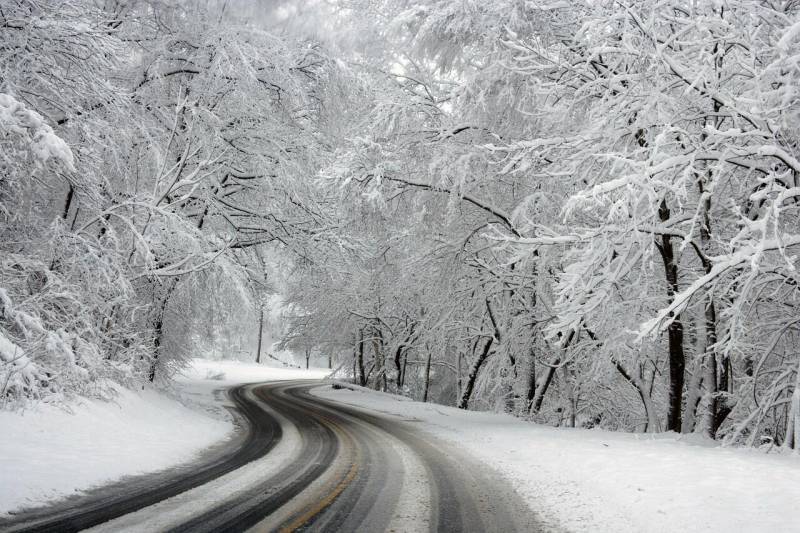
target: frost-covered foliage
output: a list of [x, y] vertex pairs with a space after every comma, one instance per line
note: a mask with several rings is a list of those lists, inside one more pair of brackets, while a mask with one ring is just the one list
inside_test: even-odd
[[[71, 149], [37, 113], [11, 95], [0, 93], [0, 126], [3, 162], [0, 194], [3, 220], [0, 268], [0, 402], [4, 405], [14, 405], [23, 400], [44, 398], [50, 400], [72, 393], [99, 394], [103, 392], [105, 380], [110, 378], [124, 383], [136, 374], [135, 367], [148, 354], [135, 332], [123, 327], [111, 328], [108, 319], [130, 303], [133, 292], [115, 255], [109, 253], [92, 240], [88, 240], [68, 231], [59, 218], [46, 227], [40, 226], [20, 208], [31, 188], [30, 180], [56, 172], [76, 172], [75, 159]], [[28, 235], [15, 230], [27, 225]]]
[[376, 13], [375, 35], [389, 51], [376, 54], [370, 67], [385, 74], [359, 77], [361, 101], [331, 163], [321, 176], [341, 203], [335, 215], [338, 240], [297, 273], [291, 287], [298, 309], [295, 334], [322, 338], [353, 363], [350, 372], [361, 382], [425, 397], [435, 388], [433, 398], [467, 407], [501, 408], [548, 423], [636, 430], [699, 432], [733, 443], [798, 445], [800, 413], [799, 371], [800, 144], [798, 125], [800, 74], [800, 6], [793, 2], [686, 2], [413, 1], [364, 0], [342, 4], [358, 13]]
[[[642, 0], [635, 2], [523, 0], [341, 0], [319, 26], [340, 25], [358, 38], [326, 36], [327, 48], [303, 38], [273, 35], [220, 2], [0, 1], [0, 248], [4, 254], [2, 340], [7, 399], [78, 390], [106, 378], [140, 380], [167, 378], [196, 350], [221, 347], [254, 354], [270, 290], [284, 289], [288, 324], [283, 346], [309, 353], [334, 354], [340, 368], [362, 384], [472, 408], [500, 409], [542, 422], [641, 431], [697, 432], [732, 443], [775, 444], [796, 448], [800, 439], [800, 314], [800, 129], [800, 5], [795, 2]], [[277, 255], [286, 275], [273, 281]]]
[[305, 185], [297, 181], [316, 173], [324, 140], [314, 125], [321, 119], [321, 84], [334, 65], [313, 42], [276, 37], [226, 12], [224, 3], [96, 2], [85, 0], [0, 1], [0, 334], [0, 403], [12, 407], [30, 399], [56, 400], [72, 394], [102, 394], [109, 379], [126, 384], [169, 379], [200, 348], [233, 338], [231, 316], [251, 322], [240, 337], [252, 338], [257, 326], [258, 304], [266, 289], [260, 249], [277, 242], [293, 247], [295, 217], [283, 205], [294, 206]]
[[4, 243], [0, 263], [0, 401], [4, 405], [24, 399], [59, 396], [66, 392], [98, 393], [103, 382], [102, 378], [113, 377], [118, 379], [132, 374], [118, 363], [126, 357], [104, 357], [113, 363], [103, 364], [104, 354], [111, 350], [114, 334], [103, 330], [101, 321], [113, 303], [128, 296], [124, 280], [105, 259], [102, 252], [66, 233], [60, 222], [54, 222], [46, 237], [35, 242], [15, 242], [14, 224], [30, 222], [15, 208], [29, 186], [22, 181], [31, 180], [34, 174], [52, 171], [75, 172], [74, 155], [65, 141], [56, 134], [40, 115], [9, 94], [0, 94], [0, 142], [3, 160], [0, 187], [0, 214], [11, 223], [3, 228]]
[[57, 136], [51, 128], [38, 113], [29, 109], [10, 94], [0, 94], [0, 126], [3, 132], [4, 148], [3, 153], [7, 159], [6, 163], [11, 166], [13, 158], [27, 159], [25, 154], [19, 152], [29, 152], [29, 156], [37, 167], [43, 166], [51, 159], [62, 165], [68, 170], [74, 170], [74, 156], [64, 140]]
[[[74, 393], [96, 395], [104, 392], [106, 380], [110, 379], [129, 385], [147, 352], [138, 332], [121, 327], [110, 329], [107, 317], [130, 299], [123, 281], [108, 278], [91, 283], [78, 272], [64, 267], [52, 269], [47, 265], [18, 254], [6, 254], [0, 266], [2, 274], [0, 332], [3, 344], [0, 354], [2, 359], [3, 403], [29, 399], [59, 399]], [[60, 261], [66, 259], [70, 254], [58, 253]], [[75, 257], [85, 260], [80, 249]]]

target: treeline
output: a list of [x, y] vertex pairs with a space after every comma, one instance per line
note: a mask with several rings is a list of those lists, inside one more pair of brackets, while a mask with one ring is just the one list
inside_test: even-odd
[[58, 401], [71, 394], [105, 394], [111, 381], [129, 385], [169, 378], [188, 356], [201, 354], [216, 341], [255, 335], [259, 305], [271, 290], [266, 276], [270, 265], [263, 248], [291, 233], [292, 224], [304, 222], [292, 214], [292, 194], [305, 186], [293, 180], [316, 172], [322, 92], [330, 62], [312, 42], [273, 36], [226, 8], [226, 2], [5, 0], [0, 1], [0, 406], [14, 407], [31, 399]]
[[793, 1], [682, 2], [667, 0], [624, 2], [368, 0], [283, 5], [273, 16], [300, 13], [308, 24], [258, 20], [256, 3], [0, 0], [0, 397], [7, 406], [29, 399], [100, 393], [109, 380], [131, 384], [167, 378], [182, 362], [212, 345], [254, 351], [267, 294], [279, 290], [288, 301], [286, 348], [335, 356], [334, 366], [363, 385], [466, 408], [502, 410], [543, 423], [635, 431], [693, 431], [732, 443], [797, 447], [800, 439], [800, 259], [800, 98], [800, 4]]
[[800, 443], [800, 177], [800, 98], [800, 3], [789, 1], [682, 2], [663, 0], [629, 2], [385, 1], [348, 2], [354, 24], [377, 53], [356, 56], [370, 76], [362, 76], [334, 159], [321, 173], [322, 186], [341, 200], [327, 231], [337, 232], [336, 245], [321, 247], [291, 275], [288, 290], [295, 309], [291, 339], [319, 340], [320, 349], [337, 351], [342, 368], [360, 384], [466, 408], [499, 409], [549, 424], [641, 431], [697, 432], [732, 443], [797, 447]]

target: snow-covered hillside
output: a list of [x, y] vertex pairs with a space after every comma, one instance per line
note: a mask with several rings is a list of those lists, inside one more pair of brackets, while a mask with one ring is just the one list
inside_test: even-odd
[[136, 392], [118, 387], [114, 401], [79, 400], [63, 408], [41, 404], [22, 412], [0, 411], [0, 516], [18, 508], [34, 506], [114, 481], [125, 476], [158, 471], [194, 460], [207, 448], [231, 437], [235, 429], [231, 417], [223, 406], [225, 398], [221, 390], [240, 383], [294, 379], [317, 379], [327, 374], [325, 370], [304, 370], [279, 368], [228, 361], [210, 361], [197, 359], [184, 373], [170, 394], [151, 389]]

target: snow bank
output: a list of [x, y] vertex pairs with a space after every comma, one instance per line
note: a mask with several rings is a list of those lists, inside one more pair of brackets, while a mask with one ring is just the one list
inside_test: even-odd
[[177, 378], [179, 382], [188, 382], [208, 380], [225, 385], [274, 381], [280, 381], [300, 379], [322, 379], [330, 374], [333, 370], [313, 368], [308, 370], [289, 367], [275, 366], [270, 362], [259, 364], [228, 360], [228, 361], [201, 359], [193, 360], [188, 368], [183, 371], [181, 376]]
[[224, 407], [225, 398], [221, 390], [242, 383], [296, 379], [318, 379], [328, 374], [329, 370], [306, 370], [278, 368], [230, 361], [212, 361], [197, 359], [177, 382], [176, 391], [181, 401], [154, 390], [135, 392], [120, 388], [114, 402], [84, 399], [69, 405], [69, 411], [45, 404], [39, 404], [23, 413], [0, 411], [0, 516], [21, 507], [35, 506], [120, 479], [125, 476], [158, 471], [191, 461], [205, 449], [231, 436], [235, 426]]
[[72, 412], [42, 403], [20, 414], [16, 412], [0, 412], [0, 424], [3, 433], [0, 448], [0, 514], [20, 507], [31, 506], [69, 495], [79, 490], [101, 485], [129, 475], [160, 470], [189, 460], [203, 449], [229, 436], [234, 428], [230, 421], [208, 416], [158, 392], [150, 390], [135, 392], [120, 388], [114, 401], [84, 400], [70, 406]]
[[410, 401], [404, 398], [360, 389], [350, 390], [319, 387], [312, 392], [322, 397], [420, 421], [414, 424], [462, 448], [502, 472], [550, 527], [575, 531], [656, 532], [693, 531], [745, 532], [800, 531], [800, 516], [797, 509], [800, 498], [800, 458], [796, 455], [765, 454], [751, 449], [720, 448], [710, 441], [683, 438], [673, 434], [653, 436], [613, 433], [600, 430], [558, 429], [527, 423], [506, 415], [464, 411], [453, 408]]

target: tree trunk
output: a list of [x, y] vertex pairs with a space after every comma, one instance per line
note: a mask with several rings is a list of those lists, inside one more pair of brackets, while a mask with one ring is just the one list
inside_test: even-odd
[[69, 187], [66, 198], [62, 214], [62, 218], [65, 222], [67, 220], [72, 203], [74, 196], [74, 188], [70, 182]]
[[[539, 412], [545, 395], [553, 379], [557, 367], [560, 363], [562, 357], [558, 356], [549, 364], [545, 375], [542, 381], [536, 389], [530, 410], [531, 415]], [[560, 350], [565, 353], [574, 339], [575, 339], [576, 333], [575, 329], [571, 329]]]
[[526, 382], [526, 404], [529, 409], [532, 404], [536, 390], [536, 371], [535, 352], [532, 344], [530, 351], [528, 374]]
[[516, 412], [519, 396], [515, 390], [515, 388], [517, 377], [516, 365], [511, 367], [509, 382], [506, 384], [504, 408], [505, 412], [512, 414]]
[[[722, 398], [719, 392], [728, 390], [728, 370], [730, 366], [727, 356], [724, 356], [721, 375], [718, 374], [717, 343], [718, 339], [717, 324], [717, 312], [713, 294], [709, 292], [705, 296], [704, 316], [707, 358], [708, 358], [706, 375], [707, 385], [710, 390], [711, 398], [709, 402], [709, 408], [707, 428], [710, 436], [714, 439], [720, 427], [729, 414], [730, 409]], [[710, 251], [711, 231], [711, 195], [709, 190], [712, 186], [713, 171], [709, 168], [704, 172], [696, 174], [698, 188], [700, 195], [700, 207], [702, 215], [702, 222], [699, 229], [701, 245], [701, 259], [706, 274], [710, 273], [713, 264], [706, 258]], [[706, 126], [720, 127], [724, 118], [718, 117], [723, 104], [714, 99], [713, 104], [713, 116], [705, 118]], [[715, 44], [714, 48], [715, 64], [715, 69], [719, 80], [722, 56], [717, 53], [719, 44]], [[700, 137], [704, 142], [707, 135], [704, 131]]]
[[791, 397], [790, 406], [787, 418], [786, 430], [786, 434], [784, 446], [790, 449], [800, 449], [800, 363], [796, 371], [794, 389], [793, 393]]
[[575, 392], [574, 387], [569, 378], [568, 365], [566, 364], [560, 367], [560, 369], [562, 374], [563, 388], [566, 395], [568, 411], [566, 418], [567, 420], [567, 427], [572, 427], [573, 429], [576, 425], [577, 403], [577, 398]]
[[413, 322], [405, 338], [398, 346], [395, 352], [394, 359], [396, 374], [396, 386], [398, 391], [401, 390], [404, 384], [404, 380], [405, 364], [402, 362], [404, 355], [407, 362], [407, 353], [406, 353], [411, 345], [412, 339], [414, 335], [414, 326]]
[[357, 348], [357, 364], [359, 375], [358, 377], [360, 386], [366, 386], [366, 378], [364, 364], [364, 345], [363, 330], [359, 329], [358, 335]]
[[475, 360], [467, 377], [467, 381], [458, 405], [459, 408], [464, 409], [468, 408], [469, 401], [472, 395], [477, 377], [482, 367], [489, 355], [492, 347], [495, 341], [500, 342], [500, 331], [495, 318], [490, 301], [486, 298], [485, 303], [488, 317], [493, 327], [494, 334], [486, 343], [482, 352]]
[[151, 383], [155, 381], [160, 353], [163, 337], [163, 327], [165, 311], [172, 293], [177, 284], [177, 281], [171, 280], [164, 296], [159, 304], [153, 324], [154, 328], [154, 353], [149, 368], [148, 375], [148, 379]]
[[[163, 332], [163, 320], [166, 307], [171, 296], [178, 283], [178, 278], [171, 278], [160, 308], [156, 321], [156, 326], [154, 330], [155, 337], [154, 342], [155, 351], [153, 359], [150, 366], [149, 377], [149, 381], [152, 382], [155, 380], [156, 369], [161, 343]], [[100, 232], [100, 237], [105, 234], [110, 215], [105, 215], [104, 219], [107, 223], [102, 225]], [[204, 214], [200, 219], [197, 224], [198, 229], [202, 229], [208, 209], [206, 208]], [[149, 218], [142, 232], [143, 235], [149, 223]], [[135, 248], [131, 252], [129, 259], [133, 256]]]
[[651, 398], [640, 379], [631, 374], [616, 360], [612, 358], [612, 363], [625, 380], [636, 390], [641, 399], [647, 421], [645, 428], [645, 432], [651, 433], [660, 432], [660, 427], [656, 411]]
[[404, 387], [407, 375], [408, 355], [408, 350], [407, 350], [405, 351], [404, 351], [402, 368], [401, 379], [401, 387]]
[[466, 383], [457, 407], [461, 409], [467, 409], [470, 399], [472, 395], [476, 380], [482, 366], [488, 357], [494, 341], [494, 335], [487, 340], [482, 351], [473, 363], [467, 376]]
[[[707, 368], [706, 378], [711, 397], [709, 404], [709, 422], [707, 426], [710, 437], [714, 438], [720, 427], [730, 412], [725, 403], [720, 396], [720, 391], [727, 391], [728, 381], [727, 369], [729, 365], [727, 361], [723, 361], [722, 373], [718, 376], [717, 340], [717, 313], [713, 294], [709, 292], [705, 297], [704, 316], [704, 330], [706, 338]], [[708, 176], [698, 178], [698, 187], [701, 195], [702, 222], [700, 230], [701, 249], [703, 253], [702, 261], [706, 275], [711, 272], [712, 265], [705, 256], [709, 251], [711, 235], [710, 220], [711, 201], [710, 195], [706, 192]]]
[[263, 333], [263, 322], [264, 314], [263, 307], [260, 306], [258, 339], [256, 359], [256, 363], [260, 364], [261, 360], [262, 341]]
[[383, 352], [383, 340], [381, 332], [378, 328], [373, 328], [374, 332], [372, 341], [376, 372], [374, 386], [374, 390], [382, 390], [385, 392], [387, 389], [387, 380], [385, 364], [385, 358]]
[[[669, 380], [669, 401], [667, 417], [667, 431], [681, 432], [681, 427], [683, 393], [685, 370], [685, 357], [683, 345], [683, 327], [679, 314], [675, 315], [671, 313], [670, 317], [672, 320], [668, 328]], [[664, 265], [669, 302], [671, 303], [678, 290], [678, 267], [671, 235], [663, 234], [659, 248]], [[659, 209], [659, 216], [662, 222], [668, 221], [670, 217], [670, 211], [666, 204], [666, 200], [662, 200]]]
[[556, 358], [553, 362], [550, 363], [540, 385], [536, 389], [531, 409], [531, 415], [540, 412], [544, 397], [552, 381], [558, 364], [560, 363], [560, 358]]
[[457, 355], [457, 386], [458, 398], [460, 399], [463, 389], [463, 375], [462, 364], [463, 354], [461, 350], [458, 350]]
[[305, 348], [305, 364], [306, 369], [309, 369], [310, 357], [310, 350], [309, 348]]
[[[682, 433], [686, 434], [691, 433], [697, 429], [702, 421], [698, 416], [698, 412], [701, 407], [701, 402], [703, 398], [702, 390], [707, 380], [708, 364], [704, 348], [698, 347], [695, 353], [699, 354], [694, 363], [691, 377], [686, 388], [686, 406], [682, 420]], [[704, 425], [707, 429], [707, 420]]]
[[397, 347], [394, 357], [394, 362], [396, 374], [396, 390], [399, 392], [401, 389], [403, 384], [402, 367], [401, 362], [403, 350], [403, 346], [402, 344]]
[[427, 355], [425, 369], [424, 381], [423, 396], [422, 401], [427, 403], [429, 390], [430, 376], [431, 362], [432, 356], [430, 348], [426, 344], [426, 349]]
[[161, 338], [163, 330], [163, 305], [161, 311], [154, 324], [154, 351], [148, 373], [148, 381], [152, 383], [155, 379], [157, 371], [157, 366], [160, 353], [161, 342]]

